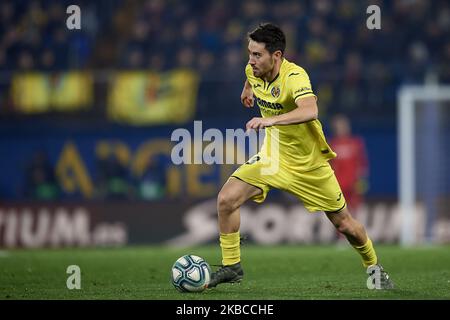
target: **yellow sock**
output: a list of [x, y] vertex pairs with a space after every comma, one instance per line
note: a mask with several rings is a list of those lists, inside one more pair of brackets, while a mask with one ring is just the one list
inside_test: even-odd
[[222, 262], [223, 266], [235, 264], [240, 262], [240, 235], [239, 230], [238, 232], [227, 234], [220, 234], [220, 244], [222, 251]]
[[377, 263], [377, 258], [376, 253], [373, 246], [372, 241], [368, 238], [367, 243], [362, 246], [353, 246], [358, 252], [361, 256], [363, 261], [363, 266], [367, 268], [369, 266]]

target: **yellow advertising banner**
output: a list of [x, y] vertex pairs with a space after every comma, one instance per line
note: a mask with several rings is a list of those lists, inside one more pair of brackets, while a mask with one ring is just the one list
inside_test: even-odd
[[17, 74], [13, 76], [11, 87], [11, 91], [13, 104], [16, 110], [25, 113], [37, 113], [48, 112], [50, 109], [50, 97], [47, 79], [46, 75], [42, 73], [27, 73], [25, 74]]
[[198, 87], [199, 78], [197, 73], [191, 70], [183, 69], [179, 69], [164, 73], [144, 72], [120, 72], [115, 75], [109, 89], [108, 102], [108, 115], [110, 119], [120, 122], [137, 125], [180, 123], [188, 121], [194, 117]]
[[13, 75], [11, 90], [12, 98], [15, 109], [20, 112], [32, 114], [53, 111], [73, 111], [83, 109], [92, 105], [93, 101], [93, 78], [91, 74], [86, 72], [67, 72], [63, 73], [55, 73], [51, 74], [43, 73], [22, 73]]

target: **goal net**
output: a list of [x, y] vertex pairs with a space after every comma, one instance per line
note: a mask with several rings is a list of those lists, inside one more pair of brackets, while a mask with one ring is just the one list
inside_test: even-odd
[[399, 188], [399, 207], [402, 219], [400, 240], [403, 245], [450, 242], [450, 86], [427, 85], [423, 86], [408, 86], [401, 88], [398, 94], [398, 156]]

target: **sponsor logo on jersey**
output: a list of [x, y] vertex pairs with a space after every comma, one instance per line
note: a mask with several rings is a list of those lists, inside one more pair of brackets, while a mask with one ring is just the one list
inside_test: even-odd
[[299, 93], [301, 93], [307, 91], [311, 91], [313, 90], [309, 87], [302, 87], [298, 89], [294, 92], [294, 96], [295, 95]]
[[256, 101], [259, 106], [263, 108], [267, 108], [276, 110], [280, 110], [284, 108], [283, 107], [280, 103], [274, 103], [268, 102], [258, 97], [256, 97]]

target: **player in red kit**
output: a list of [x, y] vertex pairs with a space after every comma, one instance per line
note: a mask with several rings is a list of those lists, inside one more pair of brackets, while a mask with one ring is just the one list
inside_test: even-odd
[[331, 122], [332, 126], [333, 136], [331, 140], [329, 140], [331, 148], [336, 152], [337, 157], [330, 162], [349, 206], [353, 212], [357, 211], [363, 199], [363, 195], [367, 188], [366, 180], [368, 175], [368, 163], [365, 144], [362, 138], [357, 136], [352, 135], [350, 123], [347, 117], [343, 115], [335, 115]]

